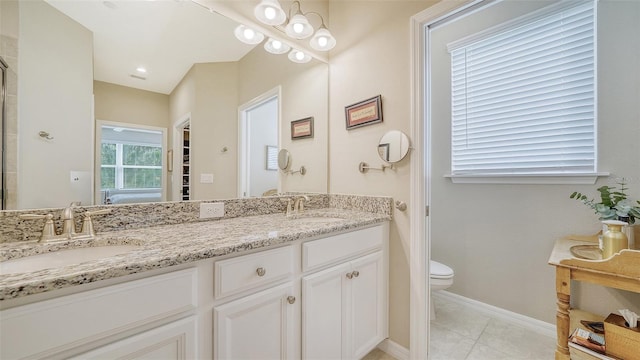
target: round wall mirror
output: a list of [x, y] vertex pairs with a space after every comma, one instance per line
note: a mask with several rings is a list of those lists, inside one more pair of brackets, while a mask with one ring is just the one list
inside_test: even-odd
[[278, 165], [281, 170], [286, 170], [289, 168], [290, 164], [290, 155], [289, 151], [285, 149], [281, 149], [278, 154]]
[[392, 130], [383, 135], [379, 142], [378, 149], [378, 154], [383, 161], [390, 163], [396, 163], [402, 160], [408, 153], [410, 146], [410, 142], [408, 136], [401, 131], [397, 130]]

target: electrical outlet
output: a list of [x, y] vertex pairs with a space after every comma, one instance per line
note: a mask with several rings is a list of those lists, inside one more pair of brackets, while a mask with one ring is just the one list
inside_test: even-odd
[[214, 203], [200, 203], [200, 219], [211, 218], [217, 218], [224, 217], [224, 202], [216, 202]]

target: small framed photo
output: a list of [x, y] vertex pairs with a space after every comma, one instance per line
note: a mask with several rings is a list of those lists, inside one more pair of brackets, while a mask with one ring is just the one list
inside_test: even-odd
[[304, 119], [296, 120], [291, 122], [291, 139], [294, 140], [308, 138], [313, 138], [313, 123], [314, 117], [309, 117]]
[[381, 122], [383, 121], [381, 95], [379, 95], [374, 97], [345, 107], [346, 123], [346, 129], [348, 130], [363, 126]]
[[389, 160], [389, 148], [390, 144], [389, 143], [385, 143], [383, 144], [379, 144], [378, 147], [378, 153], [381, 159], [388, 162]]

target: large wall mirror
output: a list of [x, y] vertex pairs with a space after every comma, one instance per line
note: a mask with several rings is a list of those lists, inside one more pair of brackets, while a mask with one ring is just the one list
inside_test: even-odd
[[[305, 64], [293, 63], [284, 55], [266, 53], [262, 43], [254, 46], [240, 43], [233, 35], [237, 19], [249, 18], [253, 15], [225, 16], [218, 11], [208, 11], [209, 5], [226, 4], [222, 1], [35, 0], [27, 1], [3, 1], [0, 5], [1, 28], [3, 45], [1, 56], [16, 59], [17, 77], [8, 79], [17, 83], [17, 102], [9, 103], [8, 116], [15, 116], [18, 124], [17, 140], [9, 150], [17, 159], [16, 172], [10, 174], [7, 209], [62, 207], [79, 200], [84, 205], [101, 203], [106, 199], [101, 187], [123, 184], [163, 184], [162, 200], [197, 200], [242, 197], [240, 167], [265, 163], [268, 156], [244, 154], [239, 135], [239, 109], [266, 94], [277, 93], [277, 139], [269, 139], [269, 147], [286, 148], [309, 170], [306, 177], [278, 176], [277, 191], [327, 192], [328, 100], [328, 65], [316, 58]], [[314, 116], [314, 138], [291, 141], [290, 122]], [[130, 136], [149, 134], [150, 129], [166, 129], [166, 145], [160, 151], [142, 140], [129, 140]], [[111, 124], [110, 131], [120, 132], [128, 141], [104, 140], [98, 127], [105, 122]]]

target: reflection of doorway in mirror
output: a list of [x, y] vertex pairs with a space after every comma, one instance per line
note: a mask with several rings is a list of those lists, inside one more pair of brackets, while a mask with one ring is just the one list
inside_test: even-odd
[[101, 139], [97, 145], [96, 185], [96, 204], [119, 204], [153, 202], [164, 201], [166, 196], [165, 182], [166, 174], [166, 129], [162, 128], [110, 122], [98, 121], [96, 138]]
[[277, 153], [278, 138], [279, 100], [278, 89], [275, 89], [240, 107], [240, 128], [241, 140], [239, 146], [240, 151], [239, 186], [241, 197], [257, 197], [278, 192], [278, 171], [270, 163], [269, 149], [277, 149], [273, 153]]
[[181, 178], [181, 200], [190, 200], [190, 187], [191, 181], [190, 176], [191, 172], [190, 159], [190, 124], [188, 123], [183, 126], [181, 130], [182, 142], [182, 149], [181, 153], [182, 155]]

